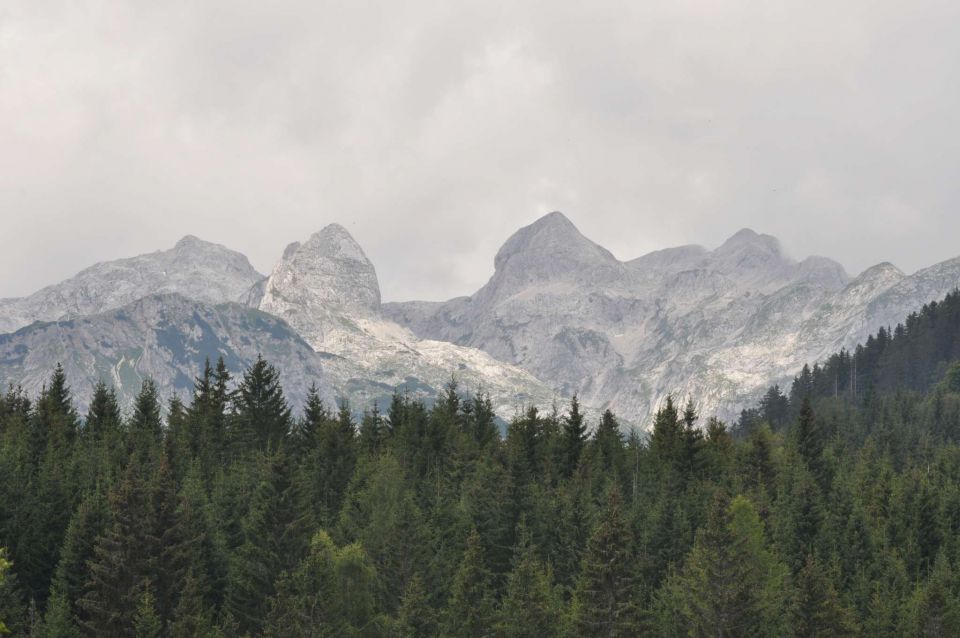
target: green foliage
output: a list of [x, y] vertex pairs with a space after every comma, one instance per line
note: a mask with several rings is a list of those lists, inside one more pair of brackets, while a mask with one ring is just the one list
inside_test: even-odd
[[453, 382], [431, 406], [398, 391], [384, 414], [372, 407], [358, 423], [346, 401], [332, 414], [313, 390], [295, 420], [281, 390], [280, 372], [259, 359], [235, 386], [222, 360], [204, 367], [185, 406], [174, 398], [164, 414], [152, 383], [145, 382], [128, 418], [122, 417], [111, 388], [99, 383], [83, 420], [78, 418], [62, 366], [34, 402], [14, 387], [0, 397], [0, 536], [11, 557], [0, 590], [0, 617], [15, 635], [76, 638], [82, 636], [469, 636], [800, 635], [938, 636], [960, 634], [960, 371], [960, 296], [952, 295], [893, 331], [882, 331], [861, 347], [801, 371], [788, 391], [774, 388], [732, 428], [696, 411], [697, 396], [681, 408], [668, 398], [655, 416], [649, 438], [636, 429], [626, 439], [616, 416], [607, 411], [591, 433], [576, 399], [564, 413], [527, 407], [514, 418], [501, 439], [488, 395], [462, 396]]
[[149, 587], [144, 590], [139, 599], [134, 617], [134, 638], [161, 638], [162, 634], [162, 625], [156, 609], [156, 602]]
[[506, 588], [498, 614], [497, 627], [498, 635], [507, 638], [549, 638], [560, 633], [562, 614], [561, 598], [556, 588], [549, 568], [544, 566], [538, 559], [525, 525], [521, 525], [519, 545], [514, 550], [514, 565], [507, 580]]
[[474, 531], [468, 536], [464, 554], [453, 585], [446, 611], [444, 636], [455, 638], [477, 638], [491, 634], [495, 621], [494, 601], [490, 574], [484, 564], [481, 540], [478, 532]]
[[681, 570], [670, 577], [658, 593], [655, 626], [666, 635], [675, 635], [685, 632], [700, 636], [781, 635], [784, 631], [782, 612], [785, 605], [785, 580], [787, 571], [767, 545], [762, 522], [753, 504], [743, 495], [730, 500], [721, 492], [717, 492], [706, 526], [698, 531], [695, 543]]
[[[11, 565], [11, 564], [6, 558], [6, 551], [0, 547], [0, 586], [3, 586], [7, 581], [7, 573]], [[0, 618], [0, 633], [9, 633], [9, 630], [4, 621], [9, 613], [9, 602], [0, 609], [3, 614]]]
[[852, 610], [843, 605], [829, 575], [813, 555], [809, 555], [803, 568], [797, 576], [795, 599], [793, 611], [793, 633], [799, 638], [812, 638], [826, 636], [844, 637], [857, 635], [858, 631]]
[[376, 612], [374, 592], [376, 588], [376, 572], [359, 543], [338, 548], [328, 534], [320, 530], [313, 538], [308, 554], [295, 570], [281, 576], [277, 582], [277, 592], [270, 602], [270, 611], [265, 636], [292, 638], [355, 636], [379, 636], [385, 621]]
[[410, 581], [402, 598], [393, 633], [399, 638], [431, 638], [437, 635], [439, 628], [437, 613], [430, 604], [423, 580], [417, 573]]
[[616, 490], [611, 490], [603, 517], [588, 542], [578, 583], [573, 597], [572, 614], [572, 625], [576, 634], [617, 638], [637, 635], [640, 626], [639, 587], [637, 580], [637, 566], [633, 556], [629, 533], [622, 515], [620, 495]]

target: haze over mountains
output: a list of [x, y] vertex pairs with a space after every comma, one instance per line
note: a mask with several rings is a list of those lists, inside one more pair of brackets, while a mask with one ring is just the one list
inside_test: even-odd
[[156, 379], [163, 395], [188, 394], [205, 358], [223, 356], [231, 371], [238, 374], [261, 353], [281, 370], [290, 401], [296, 406], [314, 381], [328, 402], [343, 396], [362, 409], [400, 389], [433, 397], [454, 374], [465, 392], [488, 392], [502, 417], [531, 402], [543, 408], [576, 392], [587, 406], [612, 409], [626, 420], [642, 423], [668, 394], [699, 397], [701, 413], [731, 417], [768, 385], [794, 375], [802, 365], [859, 342], [879, 327], [895, 324], [927, 302], [942, 297], [960, 284], [960, 259], [950, 260], [908, 276], [889, 264], [879, 264], [851, 278], [837, 262], [818, 256], [797, 261], [785, 254], [775, 238], [743, 229], [714, 250], [681, 245], [622, 262], [587, 238], [561, 213], [552, 213], [512, 235], [496, 255], [492, 279], [475, 294], [442, 302], [382, 303], [375, 267], [345, 229], [333, 223], [301, 243], [290, 244], [268, 278], [255, 271], [243, 255], [188, 235], [170, 250], [91, 266], [73, 278], [24, 298], [0, 300], [0, 382], [22, 383], [29, 392], [38, 392], [53, 365], [63, 362], [82, 406], [96, 378], [112, 382], [127, 402], [147, 375]]
[[797, 261], [786, 255], [775, 238], [744, 229], [711, 251], [699, 246], [673, 247], [624, 262], [583, 236], [562, 213], [552, 213], [512, 235], [495, 257], [495, 271], [489, 282], [473, 295], [441, 303], [415, 302], [385, 304], [385, 314], [422, 336], [477, 347], [529, 371], [565, 394], [578, 393], [586, 404], [611, 408], [618, 414], [643, 422], [667, 395], [700, 397], [700, 412], [729, 417], [754, 400], [761, 388], [792, 376], [803, 366], [844, 347], [853, 346], [879, 327], [895, 324], [925, 303], [942, 297], [960, 284], [960, 260], [950, 260], [907, 277], [890, 264], [880, 264], [851, 279], [839, 263], [819, 256]]
[[330, 406], [337, 399], [347, 398], [357, 410], [369, 408], [374, 401], [383, 406], [396, 389], [431, 399], [455, 376], [463, 392], [487, 392], [498, 415], [508, 418], [527, 404], [549, 406], [557, 396], [550, 388], [525, 371], [499, 361], [479, 350], [420, 338], [380, 316], [380, 295], [376, 272], [362, 250], [342, 227], [333, 223], [301, 244], [290, 245], [269, 278], [254, 271], [244, 256], [220, 246], [186, 236], [172, 250], [97, 265], [27, 298], [0, 300], [0, 325], [9, 334], [0, 334], [0, 382], [20, 384], [30, 393], [39, 392], [55, 364], [61, 361], [73, 385], [80, 407], [84, 409], [95, 381], [102, 378], [116, 387], [122, 403], [129, 405], [145, 377], [154, 378], [163, 396], [188, 395], [205, 359], [223, 356], [229, 370], [237, 376], [261, 354], [279, 368], [290, 403], [298, 409], [310, 385], [315, 382]]

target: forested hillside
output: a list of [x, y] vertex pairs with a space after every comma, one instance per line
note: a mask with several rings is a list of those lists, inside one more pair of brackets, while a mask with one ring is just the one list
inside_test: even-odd
[[10, 563], [0, 588], [0, 619], [15, 636], [399, 636], [943, 636], [960, 634], [960, 369], [953, 361], [960, 345], [960, 299], [955, 293], [894, 329], [801, 374], [786, 395], [774, 387], [757, 409], [745, 411], [736, 428], [698, 416], [690, 403], [668, 401], [657, 414], [649, 436], [625, 435], [610, 411], [597, 423], [587, 423], [577, 404], [517, 415], [501, 438], [486, 396], [461, 397], [454, 383], [430, 409], [415, 398], [397, 394], [386, 414], [370, 410], [356, 424], [349, 406], [325, 405], [314, 392], [303, 406], [288, 406], [280, 382], [282, 373], [261, 359], [237, 380], [221, 365], [207, 367], [186, 404], [175, 399], [163, 411], [152, 383], [145, 382], [132, 414], [122, 417], [110, 387], [99, 385], [87, 415], [76, 414], [63, 370], [57, 369], [38, 398], [11, 388], [0, 401], [0, 542]]

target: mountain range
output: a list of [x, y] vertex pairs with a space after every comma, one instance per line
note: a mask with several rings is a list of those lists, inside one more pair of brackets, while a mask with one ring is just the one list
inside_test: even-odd
[[396, 389], [432, 399], [455, 377], [462, 391], [489, 393], [498, 414], [506, 419], [529, 403], [545, 408], [576, 393], [593, 410], [610, 408], [627, 421], [643, 424], [667, 395], [695, 398], [701, 413], [731, 417], [769, 385], [791, 378], [803, 365], [860, 342], [881, 326], [894, 325], [927, 302], [940, 298], [960, 285], [960, 258], [907, 275], [885, 262], [851, 278], [840, 264], [825, 257], [790, 258], [775, 238], [744, 229], [712, 250], [693, 245], [667, 248], [625, 262], [587, 238], [562, 213], [551, 213], [513, 234], [495, 256], [493, 277], [475, 294], [440, 302], [382, 303], [376, 269], [344, 227], [332, 223], [302, 242], [289, 245], [268, 277], [257, 272], [242, 254], [188, 235], [169, 250], [94, 265], [70, 279], [23, 298], [0, 300], [0, 382], [20, 384], [29, 392], [38, 392], [56, 362], [62, 362], [83, 407], [97, 378], [112, 382], [128, 407], [143, 378], [152, 376], [164, 395], [188, 395], [205, 359], [221, 356], [237, 376], [261, 354], [279, 368], [290, 402], [297, 406], [314, 382], [328, 402], [348, 398], [356, 409], [384, 403]]

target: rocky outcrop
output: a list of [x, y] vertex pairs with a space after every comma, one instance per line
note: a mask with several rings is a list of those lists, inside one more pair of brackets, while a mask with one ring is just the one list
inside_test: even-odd
[[484, 350], [497, 358], [516, 365], [566, 393], [578, 392], [584, 401], [599, 408], [609, 407], [627, 418], [644, 423], [668, 394], [697, 399], [702, 413], [732, 417], [771, 383], [784, 381], [804, 365], [859, 342], [882, 326], [895, 324], [927, 302], [942, 297], [960, 284], [960, 260], [948, 261], [908, 277], [889, 264], [880, 264], [852, 280], [838, 262], [822, 257], [793, 260], [775, 238], [744, 228], [712, 251], [696, 245], [668, 248], [623, 263], [583, 236], [561, 213], [552, 213], [514, 234], [496, 256], [494, 275], [476, 294], [442, 303], [415, 302], [384, 304], [384, 314], [424, 338], [440, 339]]
[[207, 358], [214, 362], [220, 356], [236, 378], [261, 355], [280, 370], [283, 387], [291, 405], [299, 408], [311, 384], [316, 383], [331, 406], [335, 397], [323, 368], [323, 359], [285, 322], [269, 314], [234, 303], [213, 306], [172, 293], [148, 296], [120, 308], [89, 316], [52, 322], [36, 322], [13, 333], [0, 335], [0, 384], [19, 384], [35, 397], [58, 362], [62, 363], [81, 411], [85, 410], [94, 385], [101, 379], [113, 385], [123, 406], [129, 408], [144, 378], [153, 378], [165, 400], [177, 393], [186, 403], [190, 400], [196, 375], [200, 373]]
[[217, 244], [210, 243], [188, 235], [182, 239], [171, 249], [119, 260], [99, 263], [84, 270], [68, 280], [45, 288], [25, 298], [0, 299], [0, 333], [13, 331], [34, 321], [51, 321], [91, 315], [120, 307], [149, 295], [167, 293], [174, 293], [209, 304], [240, 301], [263, 276], [254, 270], [245, 256]]
[[339, 395], [362, 407], [385, 402], [395, 390], [408, 391], [428, 400], [435, 396], [454, 378], [464, 392], [482, 391], [489, 394], [499, 415], [508, 418], [527, 404], [549, 406], [558, 394], [529, 373], [501, 361], [478, 349], [462, 347], [438, 340], [424, 340], [382, 316], [379, 285], [374, 267], [360, 247], [343, 227], [333, 224], [310, 237], [306, 242], [289, 246], [267, 280], [258, 303], [258, 309], [284, 319], [323, 357], [327, 377]]

